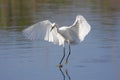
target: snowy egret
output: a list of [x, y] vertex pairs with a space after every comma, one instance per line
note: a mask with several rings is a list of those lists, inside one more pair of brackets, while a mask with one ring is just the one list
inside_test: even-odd
[[65, 56], [65, 44], [66, 42], [69, 46], [69, 52], [66, 59], [66, 63], [68, 63], [68, 59], [71, 52], [70, 44], [71, 45], [77, 44], [83, 41], [86, 36], [90, 31], [91, 30], [91, 26], [90, 26], [85, 18], [81, 15], [77, 15], [76, 18], [76, 19], [72, 25], [70, 26], [65, 26], [58, 28], [57, 29], [58, 25], [57, 27], [56, 23], [52, 23], [48, 20], [45, 20], [37, 23], [31, 26], [24, 30], [23, 31], [24, 36], [29, 39], [34, 40], [45, 40], [49, 42], [53, 42], [55, 44], [60, 45], [58, 46], [62, 45], [63, 47], [63, 56], [59, 64], [59, 67], [62, 67], [62, 64], [61, 64]]

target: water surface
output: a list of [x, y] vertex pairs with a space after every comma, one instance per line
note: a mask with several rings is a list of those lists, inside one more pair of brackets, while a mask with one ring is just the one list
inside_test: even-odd
[[[120, 1], [118, 0], [108, 0], [104, 1], [100, 0], [59, 0], [61, 1], [55, 0], [1, 0], [0, 3], [0, 79], [3, 80], [120, 80], [120, 39], [120, 26], [119, 28], [120, 22], [120, 5], [119, 7]], [[80, 14], [84, 16], [88, 21], [92, 27], [92, 29], [90, 33], [82, 43], [78, 45], [74, 46], [72, 46], [72, 53], [70, 56], [69, 63], [68, 65], [64, 64], [62, 69], [59, 69], [57, 66], [62, 56], [62, 48], [61, 46], [57, 46], [47, 42], [43, 41], [32, 41], [25, 39], [23, 35], [22, 34], [22, 30], [30, 25], [31, 25], [37, 22], [48, 19], [52, 21], [52, 22], [56, 22], [59, 26], [67, 25], [71, 25], [75, 19], [76, 15], [77, 15]]]

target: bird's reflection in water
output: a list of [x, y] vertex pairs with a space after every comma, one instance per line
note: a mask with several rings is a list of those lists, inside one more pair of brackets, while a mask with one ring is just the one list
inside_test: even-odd
[[60, 71], [63, 77], [63, 80], [67, 80], [65, 79], [68, 78], [68, 80], [71, 80], [71, 78], [67, 69], [63, 70], [65, 69], [59, 68]]

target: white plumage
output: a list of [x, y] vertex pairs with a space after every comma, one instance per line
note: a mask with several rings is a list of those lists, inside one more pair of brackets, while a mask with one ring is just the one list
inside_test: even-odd
[[76, 19], [72, 26], [65, 26], [58, 28], [57, 27], [55, 24], [56, 23], [52, 23], [48, 20], [42, 21], [35, 24], [29, 27], [23, 31], [24, 36], [29, 39], [34, 40], [45, 40], [49, 42], [52, 42], [59, 45], [64, 45], [65, 42], [68, 42], [66, 43], [70, 42], [70, 44], [75, 44], [84, 40], [84, 39], [89, 32], [91, 28], [90, 26], [84, 17], [80, 15], [79, 14], [76, 18]]
[[[34, 40], [45, 40], [49, 42], [54, 42], [52, 43], [59, 45], [63, 45], [63, 47], [65, 43], [68, 43], [69, 45], [72, 44], [77, 44], [82, 41], [83, 41], [87, 34], [90, 32], [91, 28], [87, 21], [82, 15], [78, 15], [77, 17], [76, 15], [76, 19], [73, 24], [74, 25], [69, 26], [65, 26], [58, 28], [58, 26], [54, 23], [52, 23], [48, 20], [42, 21], [35, 24], [29, 27], [23, 31], [24, 36], [29, 39]], [[70, 53], [70, 49], [69, 47], [69, 51]], [[62, 60], [60, 63], [61, 65]], [[69, 55], [68, 56], [69, 58]]]

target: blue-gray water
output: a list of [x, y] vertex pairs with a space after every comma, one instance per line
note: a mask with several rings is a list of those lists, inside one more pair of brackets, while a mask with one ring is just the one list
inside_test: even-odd
[[[120, 1], [118, 0], [44, 0], [46, 1], [38, 0], [1, 0], [0, 5], [0, 61], [0, 80], [120, 80], [120, 5], [119, 7]], [[92, 29], [90, 33], [81, 44], [74, 46], [72, 46], [72, 52], [70, 56], [69, 62], [67, 65], [63, 63], [63, 67], [61, 71], [57, 66], [63, 54], [62, 47], [47, 42], [41, 41], [32, 41], [25, 39], [23, 35], [22, 34], [22, 30], [30, 25], [43, 20], [48, 19], [54, 22], [55, 22], [61, 26], [66, 25], [71, 25], [75, 19], [75, 18], [77, 14], [80, 14], [84, 16], [88, 21], [92, 27]]]

